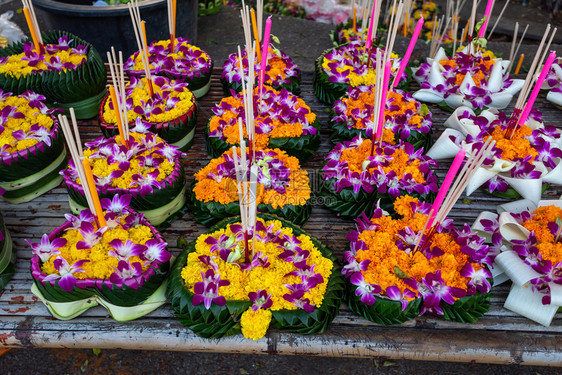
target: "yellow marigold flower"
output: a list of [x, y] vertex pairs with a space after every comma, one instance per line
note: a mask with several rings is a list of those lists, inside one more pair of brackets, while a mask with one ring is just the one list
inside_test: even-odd
[[243, 336], [246, 338], [254, 340], [258, 340], [264, 336], [270, 324], [272, 318], [272, 314], [270, 310], [260, 309], [254, 312], [250, 308], [242, 314], [241, 319], [241, 328]]

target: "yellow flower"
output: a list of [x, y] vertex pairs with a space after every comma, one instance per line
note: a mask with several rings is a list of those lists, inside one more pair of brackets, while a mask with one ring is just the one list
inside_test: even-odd
[[269, 310], [260, 309], [254, 312], [250, 308], [242, 314], [241, 319], [241, 328], [243, 336], [246, 338], [254, 340], [258, 340], [264, 336], [270, 324], [272, 317], [272, 312]]

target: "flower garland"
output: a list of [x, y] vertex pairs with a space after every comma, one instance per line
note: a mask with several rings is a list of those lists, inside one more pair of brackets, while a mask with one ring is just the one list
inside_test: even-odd
[[18, 54], [7, 57], [0, 57], [0, 74], [4, 74], [18, 78], [44, 71], [64, 72], [75, 69], [87, 60], [88, 48], [83, 45], [79, 45], [73, 49], [70, 45], [74, 39], [69, 40], [67, 35], [63, 35], [58, 39], [58, 43], [54, 44], [45, 44], [44, 51], [38, 52], [34, 50], [34, 44], [30, 42], [23, 43], [23, 53]]
[[495, 57], [492, 51], [479, 51], [469, 53], [468, 48], [474, 48], [470, 45], [455, 53], [451, 58], [446, 56], [444, 50], [440, 48], [434, 59], [429, 59], [414, 70], [414, 78], [421, 84], [421, 89], [415, 92], [413, 96], [418, 100], [438, 104], [451, 111], [462, 105], [467, 106], [475, 110], [480, 110], [491, 107], [501, 109], [507, 107], [513, 96], [522, 88], [523, 80], [512, 79], [509, 73], [502, 73], [509, 62]]
[[[256, 148], [276, 147], [278, 143], [285, 151], [302, 159], [298, 153], [309, 151], [307, 157], [312, 155], [318, 146], [319, 140], [319, 125], [316, 116], [302, 99], [283, 89], [279, 91], [264, 85], [264, 91], [260, 100], [257, 87], [254, 91], [255, 140]], [[245, 123], [244, 106], [242, 93], [237, 93], [230, 97], [223, 98], [220, 103], [213, 108], [214, 115], [208, 123], [207, 132], [208, 141], [214, 142], [210, 148], [213, 152], [212, 156], [217, 157], [233, 145], [238, 145], [239, 139], [238, 118], [243, 119], [244, 137], [247, 138], [247, 132]], [[308, 144], [292, 147], [286, 139], [308, 139]], [[307, 146], [312, 149], [306, 151]]]
[[265, 220], [258, 217], [252, 243], [253, 258], [249, 264], [240, 263], [244, 241], [240, 223], [231, 224], [210, 234], [201, 235], [196, 242], [194, 251], [188, 254], [187, 261], [180, 274], [188, 290], [194, 294], [192, 302], [194, 306], [203, 304], [207, 310], [214, 304], [223, 306], [230, 300], [251, 301], [251, 307], [242, 314], [241, 326], [244, 336], [256, 340], [263, 337], [272, 319], [272, 311], [301, 309], [309, 313], [313, 312], [322, 304], [326, 290], [334, 265], [332, 261], [324, 256], [306, 234], [294, 235], [293, 228], [285, 227], [277, 220]]
[[[290, 91], [296, 95], [300, 94], [301, 71], [289, 56], [280, 50], [269, 48], [268, 53], [268, 58], [264, 80], [264, 84], [272, 87], [278, 90], [284, 88]], [[237, 92], [241, 91], [242, 77], [237, 53], [231, 53], [224, 64], [221, 79], [226, 96], [230, 94], [230, 88]], [[242, 63], [244, 70], [244, 77], [248, 78], [249, 74], [248, 59], [246, 49], [242, 53]], [[261, 69], [261, 65], [256, 56], [254, 70], [257, 78]]]
[[329, 197], [336, 197], [336, 203], [327, 206], [345, 216], [352, 217], [358, 217], [363, 210], [368, 216], [372, 211], [377, 201], [381, 198], [386, 208], [391, 209], [391, 203], [398, 197], [405, 194], [413, 194], [426, 199], [431, 199], [431, 195], [438, 190], [437, 177], [432, 168], [436, 168], [438, 164], [432, 159], [421, 154], [423, 150], [416, 151], [410, 143], [401, 143], [397, 145], [391, 145], [385, 142], [382, 147], [376, 146], [371, 157], [371, 140], [358, 136], [352, 140], [337, 144], [327, 157], [327, 161], [322, 170], [323, 188], [323, 193]]
[[67, 221], [61, 234], [55, 238], [44, 233], [40, 243], [32, 243], [27, 241], [32, 248], [35, 256], [33, 264], [40, 263], [41, 281], [52, 283], [56, 280], [63, 291], [71, 291], [77, 284], [77, 280], [97, 279], [108, 280], [116, 284], [127, 284], [128, 279], [137, 278], [147, 271], [154, 263], [166, 263], [172, 255], [166, 249], [167, 243], [155, 238], [150, 227], [141, 224], [142, 216], [124, 209], [131, 203], [132, 195], [125, 195], [121, 197], [117, 196], [112, 200], [105, 198], [101, 200], [102, 208], [109, 223], [108, 227], [98, 228], [94, 220], [94, 216], [87, 210], [82, 211], [78, 216], [66, 215]]
[[[164, 75], [174, 79], [192, 80], [196, 78], [210, 74], [213, 65], [210, 56], [205, 52], [199, 48], [191, 44], [188, 39], [177, 37], [174, 44], [174, 50], [171, 51], [170, 40], [154, 41], [148, 46], [148, 56], [151, 73], [155, 75]], [[123, 68], [126, 73], [130, 76], [135, 76], [139, 77], [144, 74], [143, 66], [141, 57], [138, 50], [126, 61]]]
[[[517, 198], [520, 194], [536, 203], [540, 198], [542, 191], [542, 183], [556, 182], [559, 174], [556, 169], [562, 155], [562, 133], [553, 126], [545, 126], [542, 121], [542, 114], [537, 110], [531, 111], [529, 118], [525, 124], [518, 127], [511, 139], [505, 139], [505, 133], [510, 119], [504, 112], [490, 111], [483, 111], [480, 116], [475, 115], [473, 111], [466, 107], [462, 107], [457, 109], [445, 124], [449, 128], [441, 136], [428, 154], [437, 159], [448, 157], [456, 153], [462, 146], [467, 151], [467, 155], [476, 153], [490, 136], [497, 143], [492, 150], [491, 156], [484, 161], [481, 167], [467, 187], [467, 195], [482, 185], [488, 193], [495, 193], [510, 198]], [[510, 186], [516, 191], [509, 191]]]
[[[143, 197], [157, 189], [163, 188], [166, 184], [162, 182], [172, 175], [182, 153], [176, 147], [168, 145], [157, 136], [151, 133], [142, 134], [132, 132], [129, 139], [128, 148], [122, 144], [120, 135], [107, 139], [102, 137], [86, 144], [87, 148], [84, 152], [84, 156], [89, 159], [92, 166], [92, 170], [97, 189], [102, 192], [106, 192], [111, 188], [137, 191]], [[73, 160], [71, 160], [68, 168], [61, 172], [67, 183], [82, 184], [78, 176]]]
[[[415, 142], [418, 134], [430, 135], [432, 125], [431, 114], [427, 106], [414, 99], [411, 94], [397, 89], [388, 93], [388, 98], [385, 104], [385, 119], [383, 133], [383, 138], [392, 144], [398, 139], [414, 144], [416, 148], [427, 146], [426, 141], [420, 142]], [[360, 134], [365, 137], [372, 138], [375, 125], [373, 121], [374, 86], [361, 86], [356, 88], [350, 88], [347, 95], [338, 100], [334, 105], [331, 125], [335, 133], [332, 137], [333, 142], [348, 140]], [[421, 139], [427, 140], [428, 136]]]
[[[152, 86], [154, 89], [154, 93], [151, 97], [148, 87], [148, 82], [146, 78], [137, 78], [133, 76], [125, 87], [127, 115], [129, 124], [135, 124], [137, 128], [131, 130], [134, 131], [146, 132], [152, 123], [157, 123], [168, 122], [178, 118], [187, 113], [192, 109], [195, 104], [195, 99], [187, 84], [179, 80], [171, 80], [167, 78], [158, 76], [153, 79]], [[113, 125], [117, 124], [116, 114], [111, 97], [108, 96], [103, 105], [103, 121]]]
[[[376, 48], [371, 49], [369, 57], [365, 57], [366, 52], [363, 43], [359, 42], [354, 42], [331, 50], [324, 54], [321, 64], [323, 71], [328, 77], [329, 82], [344, 84], [355, 87], [365, 85], [372, 85], [375, 83], [376, 71], [374, 68], [376, 57]], [[397, 54], [393, 53], [391, 55], [392, 66], [391, 79], [393, 79], [400, 65], [401, 61]], [[407, 79], [403, 76], [402, 80]]]
[[51, 146], [56, 130], [52, 114], [55, 110], [49, 110], [44, 102], [46, 97], [27, 91], [18, 96], [14, 96], [9, 92], [5, 92], [0, 89], [0, 158], [29, 148], [43, 141], [47, 146]]
[[[255, 159], [258, 167], [256, 203], [260, 209], [264, 209], [285, 218], [298, 225], [303, 225], [310, 214], [308, 202], [311, 196], [310, 182], [307, 171], [300, 169], [300, 163], [296, 157], [289, 156], [286, 152], [279, 149], [256, 150]], [[212, 160], [204, 167], [195, 174], [195, 180], [193, 188], [192, 204], [196, 206], [191, 209], [196, 219], [208, 225], [239, 211], [238, 202], [238, 189], [236, 182], [234, 163], [231, 149], [220, 157]], [[223, 206], [222, 210], [213, 205], [213, 209], [204, 210], [200, 205], [207, 206], [214, 203]], [[246, 161], [249, 168], [251, 155], [246, 149]], [[306, 212], [301, 213], [297, 207], [301, 207]], [[241, 151], [237, 147], [237, 154], [240, 158]], [[290, 212], [289, 207], [295, 207]], [[230, 206], [234, 207], [230, 211]]]
[[484, 238], [477, 236], [466, 223], [462, 229], [455, 228], [452, 221], [447, 219], [437, 226], [436, 232], [428, 245], [414, 249], [419, 237], [426, 238], [422, 231], [432, 204], [421, 202], [417, 199], [406, 195], [395, 199], [394, 210], [403, 218], [393, 219], [380, 208], [376, 209], [371, 219], [364, 216], [356, 220], [357, 230], [349, 234], [350, 250], [344, 253], [345, 264], [342, 271], [353, 286], [353, 293], [364, 305], [373, 306], [378, 300], [395, 301], [400, 303], [402, 313], [417, 298], [423, 299], [420, 314], [443, 315], [462, 297], [488, 293], [491, 288], [490, 281], [491, 275], [485, 267], [491, 264], [487, 257], [488, 246], [484, 244]]
[[493, 256], [496, 277], [501, 275], [502, 271], [513, 281], [513, 286], [507, 299], [505, 307], [540, 323], [548, 326], [554, 315], [562, 303], [561, 295], [562, 275], [562, 243], [557, 237], [561, 225], [562, 209], [559, 201], [541, 201], [536, 209], [511, 207], [517, 212], [504, 212], [499, 215], [484, 211], [476, 220], [473, 228], [485, 234], [491, 241], [490, 252]]

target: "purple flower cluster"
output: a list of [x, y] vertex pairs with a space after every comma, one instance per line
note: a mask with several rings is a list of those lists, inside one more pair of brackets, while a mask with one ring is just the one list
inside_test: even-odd
[[[325, 54], [322, 65], [327, 76], [329, 82], [345, 84], [350, 84], [350, 74], [352, 73], [358, 76], [366, 76], [369, 71], [373, 70], [376, 63], [376, 56], [377, 48], [372, 48], [368, 57], [363, 40], [358, 40], [331, 50]], [[401, 59], [392, 57], [391, 59], [393, 66], [399, 66]], [[393, 69], [391, 73], [391, 81], [395, 78], [396, 73]], [[406, 80], [406, 75], [404, 74], [401, 79], [402, 81]]]
[[[282, 161], [276, 158], [277, 154], [273, 149], [268, 151], [260, 150], [255, 151], [255, 160], [258, 167], [257, 183], [261, 184], [268, 190], [274, 190], [280, 194], [284, 194], [287, 186], [290, 184], [290, 169], [284, 165]], [[223, 156], [225, 161], [217, 166], [217, 174], [211, 173], [206, 178], [215, 180], [219, 182], [224, 178], [229, 178], [236, 179], [235, 172], [234, 161], [231, 155], [225, 153]], [[247, 151], [246, 155], [247, 169], [247, 173], [250, 174], [250, 155]]]
[[[555, 126], [542, 126], [542, 113], [534, 108], [529, 115], [529, 119], [541, 125], [534, 128], [531, 134], [525, 138], [529, 141], [531, 147], [539, 153], [534, 159], [532, 155], [522, 155], [514, 157], [511, 161], [515, 164], [509, 172], [510, 177], [525, 179], [536, 179], [541, 178], [546, 171], [554, 169], [562, 156], [562, 133]], [[479, 127], [480, 131], [476, 136], [468, 135], [466, 137], [465, 142], [471, 145], [473, 151], [476, 152], [482, 147], [487, 137], [491, 135], [498, 126], [505, 132], [508, 126], [510, 119], [504, 112], [499, 112], [493, 121], [484, 116], [470, 115], [467, 110], [459, 116], [459, 120], [469, 120]], [[508, 183], [500, 175], [496, 175], [485, 183], [484, 187], [489, 189], [490, 192], [497, 190], [504, 193], [509, 187]], [[496, 145], [492, 150], [490, 157], [485, 160], [483, 166], [493, 166], [497, 159], [501, 159], [503, 150]], [[460, 142], [462, 139], [452, 139], [456, 142]]]
[[[203, 76], [209, 73], [212, 65], [212, 61], [209, 55], [200, 49], [190, 44], [188, 39], [177, 37], [174, 46], [174, 51], [171, 51], [171, 43], [165, 45], [161, 42], [154, 41], [148, 48], [149, 58], [149, 64], [151, 67], [151, 73], [155, 75], [167, 75], [175, 78], [192, 79], [196, 77]], [[124, 71], [130, 76], [140, 76], [144, 74], [144, 70], [135, 70], [135, 66], [139, 53], [137, 50], [124, 64]]]
[[[291, 84], [291, 78], [296, 78], [300, 77], [300, 70], [290, 57], [282, 51], [277, 51], [270, 48], [268, 55], [268, 60], [264, 77], [264, 83], [274, 87], [279, 87], [284, 84]], [[238, 62], [238, 53], [231, 53], [224, 64], [221, 79], [225, 80], [229, 83], [242, 83], [242, 77], [240, 68]], [[247, 54], [245, 48], [242, 54], [242, 62], [244, 69], [244, 76], [248, 80], [249, 72], [249, 67]], [[256, 56], [255, 60], [255, 73], [257, 78], [261, 69], [261, 65]], [[271, 62], [277, 60], [281, 60], [275, 65], [283, 64], [285, 67], [281, 70], [278, 68], [273, 69]]]
[[[347, 160], [341, 161], [344, 150], [359, 148], [366, 141], [359, 136], [352, 140], [337, 144], [327, 157], [327, 162], [322, 170], [322, 179], [333, 181], [335, 191], [338, 193], [347, 188], [351, 188], [355, 194], [362, 190], [370, 194], [376, 189], [379, 194], [387, 194], [395, 198], [406, 192], [424, 195], [438, 190], [437, 179], [433, 169], [439, 165], [432, 159], [422, 154], [423, 149], [416, 151], [412, 145], [404, 142], [394, 146], [386, 144], [381, 147], [375, 147], [373, 156], [366, 156], [362, 166], [361, 172], [351, 170]], [[417, 183], [409, 172], [398, 176], [394, 170], [387, 171], [383, 170], [392, 162], [395, 150], [403, 150], [409, 157], [410, 162], [416, 160], [420, 161], [419, 169], [423, 174], [425, 182]]]
[[[253, 100], [255, 119], [255, 128], [256, 134], [270, 134], [277, 123], [286, 124], [301, 124], [303, 131], [302, 135], [317, 135], [317, 130], [308, 120], [306, 115], [310, 113], [310, 107], [299, 105], [299, 98], [285, 89], [279, 91], [272, 89], [265, 89], [262, 96], [261, 101], [256, 89]], [[240, 117], [245, 125], [245, 116], [244, 101], [242, 93], [236, 93], [232, 92], [232, 96], [239, 103], [236, 108], [231, 104], [232, 98], [224, 99], [212, 109], [215, 116], [221, 117], [228, 112], [232, 112], [232, 115], [227, 116], [228, 121], [220, 117], [218, 126], [215, 130], [209, 132], [208, 136], [222, 139], [226, 139], [223, 133], [227, 127], [235, 126], [238, 127], [238, 120]]]
[[46, 66], [48, 71], [56, 71], [61, 72], [67, 69], [71, 70], [76, 68], [82, 64], [85, 60], [83, 60], [80, 64], [76, 65], [70, 62], [62, 63], [59, 56], [55, 56], [58, 52], [67, 51], [69, 54], [86, 55], [88, 51], [87, 47], [83, 45], [79, 45], [75, 48], [73, 48], [69, 45], [73, 42], [73, 39], [68, 40], [68, 36], [64, 35], [59, 38], [57, 44], [49, 44], [44, 47], [46, 51], [49, 55], [53, 55], [47, 61], [45, 55], [37, 52], [35, 49], [33, 42], [24, 43], [23, 48], [24, 56], [22, 60], [27, 61], [29, 66], [33, 67], [42, 61]]
[[[452, 235], [456, 243], [461, 246], [461, 252], [468, 256], [467, 263], [460, 272], [461, 276], [469, 278], [466, 291], [458, 288], [448, 286], [441, 276], [442, 270], [438, 270], [434, 273], [429, 273], [419, 280], [403, 275], [403, 280], [407, 287], [402, 292], [397, 285], [393, 285], [383, 290], [380, 285], [369, 283], [365, 281], [363, 274], [369, 268], [370, 260], [357, 261], [357, 251], [362, 250], [367, 250], [367, 244], [359, 239], [360, 233], [364, 231], [376, 231], [378, 226], [374, 224], [364, 215], [356, 220], [356, 226], [357, 230], [348, 234], [347, 238], [350, 242], [350, 250], [344, 252], [344, 265], [341, 273], [350, 280], [351, 284], [356, 286], [355, 295], [361, 298], [362, 302], [369, 306], [373, 305], [378, 297], [400, 302], [402, 310], [406, 309], [410, 300], [418, 296], [423, 298], [423, 304], [421, 314], [427, 313], [435, 315], [442, 315], [442, 301], [450, 305], [454, 304], [456, 298], [489, 292], [491, 288], [488, 278], [492, 277], [487, 269], [483, 267], [476, 271], [472, 264], [490, 266], [493, 260], [489, 256], [489, 246], [484, 244], [484, 239], [473, 233], [467, 224], [460, 230], [454, 227], [452, 220], [446, 219], [436, 227], [436, 233], [448, 233]], [[396, 246], [407, 254], [411, 254], [418, 237], [423, 234], [414, 231], [408, 226], [396, 236]], [[416, 204], [412, 202], [412, 212], [428, 215], [431, 208], [431, 204], [423, 202]], [[443, 255], [444, 251], [434, 246], [430, 246], [423, 254], [429, 259]], [[385, 213], [379, 206], [374, 212], [373, 219], [382, 217]]]
[[[373, 103], [365, 103], [364, 106], [354, 108], [348, 115], [348, 108], [343, 99], [346, 98], [353, 101], [357, 101], [362, 93], [373, 91], [373, 86], [365, 86], [351, 87], [348, 90], [347, 96], [342, 98], [335, 102], [334, 107], [334, 116], [331, 121], [345, 124], [348, 129], [362, 129], [366, 128], [366, 136], [370, 138], [373, 134], [375, 128]], [[405, 110], [403, 114], [393, 116], [385, 115], [385, 127], [391, 129], [394, 134], [398, 134], [400, 139], [405, 140], [409, 138], [412, 131], [416, 131], [423, 134], [429, 133], [432, 125], [431, 112], [427, 111], [427, 114], [421, 114], [422, 104], [413, 98], [411, 93], [396, 89], [394, 92], [403, 96], [403, 102], [415, 102], [415, 111], [411, 109]], [[401, 112], [401, 108], [392, 97], [385, 104], [385, 112]], [[422, 124], [411, 123], [413, 116], [423, 116]]]
[[[163, 188], [166, 182], [156, 180], [160, 172], [158, 168], [161, 163], [167, 160], [174, 165], [178, 163], [180, 157], [183, 153], [175, 146], [168, 145], [152, 133], [147, 133], [138, 141], [130, 135], [127, 147], [117, 142], [115, 136], [108, 139], [101, 137], [91, 142], [86, 143], [86, 147], [96, 150], [88, 158], [92, 160], [99, 159], [106, 159], [108, 165], [118, 165], [118, 169], [103, 177], [94, 174], [95, 183], [100, 192], [106, 193], [114, 179], [122, 177], [131, 167], [134, 158], [138, 163], [138, 168], [131, 177], [130, 187], [139, 189], [139, 193], [143, 197], [152, 193], [156, 189]], [[75, 182], [79, 176], [72, 158], [69, 162], [69, 167], [61, 172], [65, 179]], [[143, 174], [146, 170], [154, 169], [150, 172]]]

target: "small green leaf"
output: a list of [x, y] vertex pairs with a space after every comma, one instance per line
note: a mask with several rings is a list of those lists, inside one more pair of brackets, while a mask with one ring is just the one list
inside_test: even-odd
[[410, 277], [403, 271], [397, 266], [395, 266], [393, 270], [396, 276], [402, 279], [409, 279]]
[[388, 367], [397, 365], [396, 364], [396, 362], [390, 361], [384, 361], [383, 363], [383, 367]]
[[85, 373], [88, 367], [89, 363], [88, 359], [87, 361], [86, 359], [83, 364], [80, 367], [80, 371], [83, 373]]
[[280, 41], [278, 37], [272, 34], [270, 34], [271, 41], [272, 39], [276, 44], [280, 44]]
[[183, 249], [187, 249], [187, 248], [189, 244], [185, 238], [181, 237], [179, 237], [177, 241], [177, 247]]
[[475, 29], [476, 34], [480, 33], [479, 32], [479, 31], [483, 25], [487, 18], [487, 16], [486, 16], [483, 18], [476, 24]]
[[101, 349], [97, 348], [93, 348], [92, 350], [94, 355], [99, 356], [100, 352], [101, 354]]
[[462, 201], [463, 204], [470, 204], [471, 202], [471, 200], [467, 198], [463, 198]]
[[421, 104], [420, 112], [421, 116], [425, 116], [429, 114], [430, 112], [428, 106], [425, 104]]

